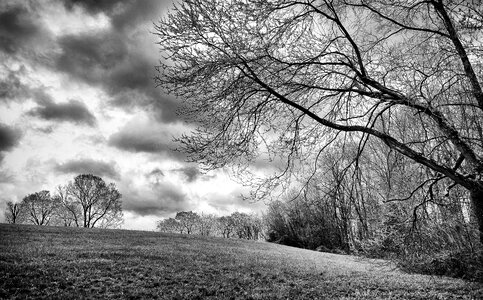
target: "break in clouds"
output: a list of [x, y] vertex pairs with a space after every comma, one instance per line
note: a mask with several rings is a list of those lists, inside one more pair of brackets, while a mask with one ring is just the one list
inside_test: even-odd
[[[144, 1], [1, 1], [0, 6], [0, 152], [0, 173], [3, 179], [0, 183], [0, 189], [5, 192], [0, 201], [2, 208], [8, 200], [20, 201], [26, 194], [44, 189], [53, 190], [60, 184], [64, 184], [78, 174], [91, 173], [115, 182], [123, 196], [124, 210], [138, 216], [168, 216], [180, 210], [196, 210], [207, 209], [209, 213], [247, 208], [243, 205], [238, 206], [238, 193], [233, 193], [234, 184], [220, 184], [220, 176], [202, 174], [196, 165], [186, 163], [186, 155], [177, 151], [173, 138], [195, 127], [176, 113], [181, 103], [154, 86], [155, 67], [161, 58], [153, 31], [153, 24], [162, 16], [171, 1]], [[212, 197], [206, 197], [211, 185], [215, 185], [219, 193]]]

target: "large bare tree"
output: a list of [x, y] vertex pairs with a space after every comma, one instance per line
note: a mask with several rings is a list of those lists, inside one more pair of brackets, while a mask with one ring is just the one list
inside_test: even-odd
[[82, 174], [75, 177], [73, 181], [68, 184], [65, 188], [58, 188], [59, 198], [62, 201], [64, 212], [71, 216], [68, 220], [73, 220], [76, 225], [89, 228], [98, 227], [117, 227], [122, 221], [122, 196], [113, 183], [107, 185], [101, 177], [90, 174]]
[[483, 241], [483, 94], [481, 85], [483, 8], [471, 1], [443, 0], [334, 0], [330, 1], [312, 0], [182, 0], [174, 7], [168, 16], [157, 23], [155, 27], [163, 57], [157, 83], [187, 103], [184, 113], [200, 125], [197, 130], [181, 139], [183, 148], [193, 159], [211, 169], [228, 165], [247, 166], [263, 157], [276, 161], [285, 159], [284, 169], [265, 181], [266, 192], [273, 189], [278, 179], [315, 172], [319, 155], [334, 141], [347, 140], [358, 143], [357, 158], [369, 141], [379, 141], [389, 148], [428, 169], [429, 177], [422, 181], [422, 186], [446, 182], [448, 191], [457, 184], [468, 192]]

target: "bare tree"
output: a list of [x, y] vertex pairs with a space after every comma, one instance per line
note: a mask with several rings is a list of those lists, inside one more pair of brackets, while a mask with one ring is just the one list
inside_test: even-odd
[[158, 221], [157, 225], [157, 229], [162, 232], [177, 233], [183, 234], [184, 228], [179, 221], [173, 218], [169, 218], [167, 219]]
[[21, 219], [22, 207], [21, 203], [15, 203], [11, 201], [8, 201], [5, 213], [5, 217], [7, 222], [13, 224], [19, 223], [20, 219]]
[[217, 221], [218, 228], [224, 238], [230, 238], [230, 235], [234, 232], [235, 228], [235, 220], [230, 216], [222, 216], [217, 219], [218, 223]]
[[199, 219], [199, 226], [198, 224], [200, 234], [203, 235], [207, 236], [214, 235], [214, 234], [216, 227], [217, 218], [214, 215], [210, 214], [201, 214], [200, 218]]
[[236, 234], [238, 238], [247, 239], [252, 239], [256, 240], [259, 239], [261, 230], [262, 230], [261, 221], [259, 217], [255, 215], [250, 215], [245, 213], [235, 212], [230, 215], [230, 217], [233, 222], [233, 232]]
[[196, 213], [191, 211], [187, 212], [186, 211], [182, 211], [177, 213], [175, 218], [181, 225], [186, 231], [187, 234], [193, 234], [195, 230], [199, 225], [200, 221], [200, 216]]
[[107, 227], [117, 226], [122, 220], [122, 206], [121, 195], [113, 183], [106, 184], [102, 178], [91, 174], [83, 174], [75, 177], [73, 182], [70, 182], [64, 190], [58, 188], [59, 196], [62, 200], [63, 206], [69, 213], [76, 224], [85, 227], [91, 228], [96, 226]]
[[[155, 26], [161, 50], [164, 54], [157, 83], [186, 102], [184, 115], [197, 121], [200, 127], [191, 135], [181, 138], [182, 147], [194, 161], [204, 164], [206, 168], [216, 168], [228, 165], [245, 167], [261, 157], [285, 158], [285, 166], [274, 176], [267, 179], [263, 189], [258, 188], [252, 197], [264, 198], [284, 179], [293, 179], [295, 174], [309, 174], [302, 181], [309, 181], [317, 168], [319, 155], [334, 141], [349, 140], [358, 143], [354, 161], [362, 154], [368, 141], [378, 141], [390, 149], [430, 170], [422, 181], [423, 186], [449, 180], [465, 189], [470, 197], [483, 241], [483, 93], [481, 85], [481, 32], [483, 8], [468, 1], [421, 0], [371, 1], [360, 0], [306, 1], [278, 0], [274, 1], [256, 0], [187, 0], [179, 2], [166, 18]], [[401, 129], [403, 123], [406, 129], [403, 135]]]
[[48, 225], [51, 219], [54, 215], [58, 206], [56, 199], [51, 197], [49, 191], [44, 190], [29, 195], [23, 198], [21, 206], [25, 209], [25, 213], [29, 216], [27, 217], [33, 224], [40, 225]]
[[72, 226], [79, 227], [82, 214], [81, 211], [81, 207], [77, 203], [74, 198], [70, 197], [68, 193], [67, 186], [58, 186], [56, 196], [60, 204], [58, 211], [58, 217], [63, 226]]

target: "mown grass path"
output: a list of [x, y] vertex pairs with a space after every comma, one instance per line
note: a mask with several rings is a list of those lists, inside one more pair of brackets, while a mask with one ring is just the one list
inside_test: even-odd
[[262, 242], [166, 234], [151, 232], [51, 227], [0, 224], [0, 299], [30, 298], [63, 299], [93, 298], [102, 299], [149, 299], [153, 298], [164, 299], [483, 299], [483, 285], [450, 278], [406, 274], [395, 269], [385, 262], [311, 251]]

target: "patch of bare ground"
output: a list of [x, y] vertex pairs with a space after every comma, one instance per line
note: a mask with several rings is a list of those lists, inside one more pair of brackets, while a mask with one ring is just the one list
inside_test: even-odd
[[174, 235], [152, 232], [51, 227], [0, 224], [0, 299], [69, 299], [88, 298], [111, 299], [119, 298], [142, 299], [379, 299], [483, 299], [483, 284], [450, 278], [409, 274], [404, 273], [385, 261], [364, 259], [356, 257], [316, 252], [268, 243], [196, 236]]

